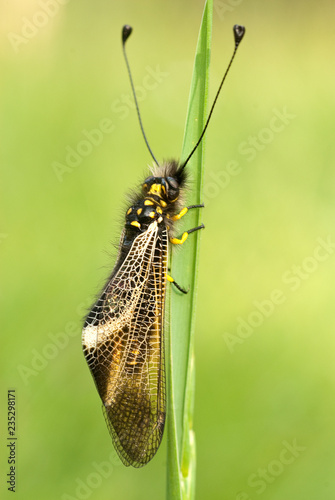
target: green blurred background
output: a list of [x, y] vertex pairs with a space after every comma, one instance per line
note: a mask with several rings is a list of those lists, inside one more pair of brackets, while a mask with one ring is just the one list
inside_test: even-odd
[[[3, 473], [8, 473], [6, 441], [6, 389], [15, 387], [17, 399], [17, 499], [165, 499], [166, 435], [155, 459], [141, 470], [126, 468], [117, 460], [101, 412], [98, 397], [81, 351], [80, 334], [83, 316], [111, 269], [126, 205], [125, 193], [143, 179], [151, 162], [142, 139], [133, 106], [120, 43], [120, 27], [127, 22], [135, 27], [128, 49], [146, 130], [155, 154], [162, 159], [179, 155], [198, 31], [204, 5], [202, 1], [76, 1], [19, 0], [1, 3], [1, 220], [0, 227], [2, 332], [1, 391], [1, 498], [9, 498]], [[207, 133], [204, 223], [207, 227], [202, 236], [196, 334], [196, 392], [194, 424], [197, 442], [197, 499], [237, 500], [335, 499], [334, 378], [335, 229], [334, 52], [335, 34], [332, 26], [335, 10], [333, 1], [310, 2], [215, 1], [210, 96], [214, 95], [232, 52], [232, 24], [246, 24], [247, 32]], [[93, 134], [87, 147], [87, 136], [100, 127], [103, 132]], [[69, 152], [78, 149], [82, 154], [66, 158]]]

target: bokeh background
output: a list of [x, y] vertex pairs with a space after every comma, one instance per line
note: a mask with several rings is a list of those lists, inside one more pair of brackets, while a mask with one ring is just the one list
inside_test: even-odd
[[[140, 134], [121, 50], [120, 29], [127, 22], [136, 28], [128, 47], [147, 135], [158, 158], [179, 157], [195, 49], [204, 1], [127, 0], [123, 2], [59, 0], [15, 0], [1, 3], [1, 82], [1, 221], [0, 225], [1, 305], [1, 498], [9, 498], [4, 476], [7, 472], [6, 413], [7, 388], [17, 389], [17, 495], [18, 499], [163, 499], [165, 495], [166, 437], [155, 459], [142, 470], [126, 469], [115, 457], [95, 389], [81, 351], [80, 336], [82, 318], [111, 269], [126, 204], [125, 193], [140, 182], [151, 162]], [[335, 232], [334, 49], [334, 2], [216, 0], [214, 14], [210, 96], [214, 95], [232, 52], [232, 24], [246, 24], [247, 32], [207, 133], [204, 224], [197, 311], [195, 428], [197, 443], [197, 497], [224, 500], [310, 500], [335, 498], [334, 377]]]

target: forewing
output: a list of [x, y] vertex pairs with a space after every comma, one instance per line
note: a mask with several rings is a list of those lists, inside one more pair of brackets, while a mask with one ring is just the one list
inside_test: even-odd
[[165, 382], [163, 325], [167, 256], [167, 229], [160, 229], [155, 220], [145, 232], [135, 238], [130, 250], [120, 267], [113, 275], [88, 317], [83, 330], [83, 342], [84, 352], [102, 401], [105, 418], [116, 448], [124, 464], [140, 467], [146, 464], [155, 454], [161, 441], [165, 422]]

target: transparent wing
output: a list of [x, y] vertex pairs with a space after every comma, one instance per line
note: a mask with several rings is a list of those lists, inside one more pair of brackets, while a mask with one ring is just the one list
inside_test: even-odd
[[103, 403], [105, 418], [115, 446], [124, 464], [140, 467], [146, 464], [156, 453], [162, 438], [165, 419], [165, 380], [163, 324], [167, 258], [167, 232], [158, 228], [155, 220], [145, 232], [136, 237], [127, 256], [106, 286], [97, 302], [88, 316], [83, 331], [83, 343], [84, 353]]

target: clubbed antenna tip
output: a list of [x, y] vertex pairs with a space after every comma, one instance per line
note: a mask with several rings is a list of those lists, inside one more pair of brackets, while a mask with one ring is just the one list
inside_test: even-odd
[[123, 46], [131, 34], [133, 30], [133, 28], [132, 27], [128, 25], [124, 25], [122, 31], [122, 40]]
[[[235, 45], [238, 46], [238, 45], [241, 41], [244, 35], [246, 30], [244, 26], [238, 25], [234, 25], [233, 29], [235, 41]], [[131, 29], [130, 26], [129, 28]], [[129, 35], [131, 32], [130, 30], [130, 32]]]

